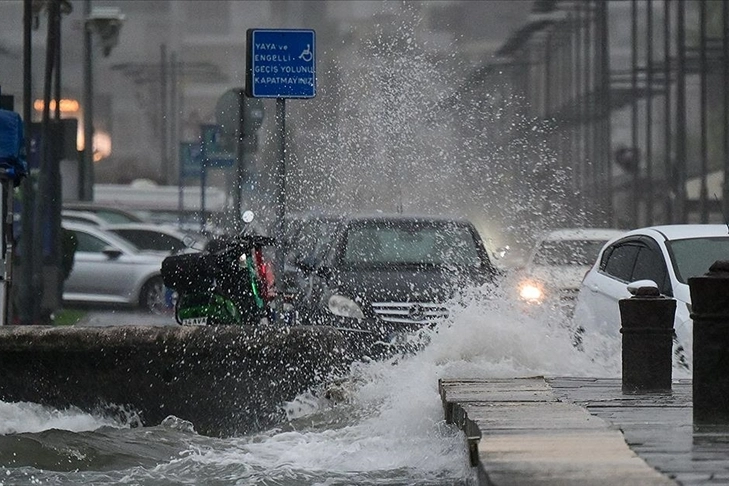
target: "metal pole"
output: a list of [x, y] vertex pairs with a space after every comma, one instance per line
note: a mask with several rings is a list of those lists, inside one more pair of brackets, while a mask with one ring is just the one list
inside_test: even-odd
[[[0, 325], [8, 325], [8, 312], [11, 276], [13, 248], [13, 236], [12, 232], [13, 216], [13, 196], [14, 186], [12, 180], [4, 178], [0, 184], [2, 222], [0, 222], [2, 226], [0, 233], [0, 257], [3, 261], [2, 270], [2, 283], [0, 283], [0, 297], [2, 300], [0, 311]], [[11, 95], [7, 100], [2, 94], [2, 90], [0, 85], [0, 109], [14, 111], [14, 100]]]
[[182, 229], [183, 225], [183, 220], [184, 198], [184, 185], [185, 179], [183, 171], [183, 164], [180, 162], [178, 165], [178, 214], [177, 218], [178, 228]]
[[600, 220], [600, 224], [604, 224], [606, 191], [605, 182], [606, 166], [604, 154], [605, 135], [604, 126], [605, 115], [603, 75], [603, 57], [604, 53], [602, 48], [603, 30], [602, 15], [603, 17], [602, 0], [595, 0], [595, 22], [593, 39], [595, 66], [593, 71], [594, 111], [594, 125], [593, 150], [595, 162], [594, 189], [596, 200], [596, 212], [595, 217]]
[[[30, 256], [32, 252], [32, 238], [34, 207], [34, 195], [35, 191], [32, 174], [29, 174], [22, 183], [21, 241], [20, 242], [22, 277], [19, 281], [18, 290], [18, 317], [21, 324], [27, 325], [32, 323], [32, 264]], [[32, 0], [24, 0], [24, 8], [23, 21], [24, 27], [23, 54], [23, 113], [25, 144], [25, 152], [29, 155], [31, 151], [31, 135], [30, 131], [32, 116], [31, 108], [32, 102]], [[9, 305], [5, 305], [8, 313], [7, 322], [13, 322], [13, 313]], [[7, 294], [11, 294], [10, 282], [8, 285]]]
[[[54, 11], [57, 3], [52, 1], [48, 15], [48, 23], [46, 51], [46, 60], [44, 80], [44, 98], [41, 131], [41, 153], [38, 186], [38, 194], [47, 195], [51, 192], [50, 178], [52, 170], [51, 130], [50, 123], [50, 105], [55, 55], [55, 42], [57, 35]], [[36, 205], [33, 232], [33, 257], [32, 294], [36, 304], [32, 306], [32, 323], [40, 324], [44, 301], [44, 292], [49, 289], [44, 289], [43, 270], [45, 259], [44, 250], [46, 245], [44, 228], [51, 222], [48, 216], [50, 205], [46, 197], [40, 197], [35, 201]]]
[[87, 22], [91, 13], [91, 0], [85, 0], [84, 5], [84, 95], [83, 99], [84, 105], [84, 138], [83, 161], [81, 165], [80, 177], [81, 181], [79, 199], [86, 201], [93, 201], [94, 197], [93, 190], [94, 175], [93, 160], [93, 139], [94, 135], [93, 122], [93, 69], [92, 40], [91, 29]]
[[49, 270], [51, 274], [50, 283], [55, 287], [45, 292], [54, 297], [50, 300], [52, 312], [62, 300], [61, 261], [61, 214], [62, 196], [60, 166], [61, 155], [65, 141], [62, 136], [61, 111], [60, 103], [62, 98], [61, 93], [61, 0], [55, 0], [51, 10], [56, 33], [54, 57], [55, 81], [55, 117], [53, 127], [53, 149], [50, 155], [47, 177], [47, 200], [46, 212], [50, 229]]
[[603, 134], [604, 137], [602, 151], [605, 162], [606, 191], [605, 212], [606, 210], [605, 219], [608, 225], [614, 225], [613, 204], [613, 186], [612, 153], [612, 137], [611, 116], [612, 112], [611, 99], [611, 85], [610, 80], [611, 76], [609, 51], [608, 4], [607, 0], [602, 0], [600, 4], [601, 16], [601, 46], [602, 96], [601, 96], [603, 108], [602, 116], [604, 125]]
[[550, 117], [552, 109], [551, 99], [552, 99], [551, 81], [552, 61], [552, 51], [553, 47], [551, 30], [547, 32], [544, 47], [544, 85], [543, 108], [543, 117], [546, 118]]
[[[593, 168], [591, 182], [594, 209], [593, 217], [596, 221], [601, 218], [603, 188], [601, 186], [600, 180], [602, 173], [602, 157], [599, 149], [601, 140], [600, 122], [601, 118], [601, 102], [600, 95], [601, 81], [600, 70], [602, 66], [600, 56], [601, 52], [599, 47], [601, 23], [599, 17], [600, 13], [592, 1], [589, 4], [593, 13], [592, 17], [593, 21], [591, 41], [592, 57], [592, 67], [590, 75], [591, 93], [591, 125], [592, 137], [590, 145], [590, 150], [592, 154], [591, 160]], [[593, 0], [596, 5], [599, 0]]]
[[201, 232], [205, 232], [206, 218], [205, 214], [206, 198], [206, 186], [207, 182], [206, 178], [207, 174], [208, 158], [207, 136], [204, 132], [205, 129], [201, 126], [201, 131], [203, 131], [201, 139], [201, 160], [200, 183], [200, 228]]
[[575, 63], [574, 14], [570, 11], [568, 14], [567, 27], [567, 42], [565, 50], [565, 84], [564, 103], [565, 113], [569, 120], [565, 136], [566, 146], [565, 146], [567, 166], [572, 173], [570, 179], [570, 185], [572, 190], [572, 194], [578, 195], [574, 184], [575, 180], [575, 164], [576, 156], [574, 148], [575, 106], [575, 98], [574, 94], [575, 90], [574, 78], [575, 72]]
[[12, 301], [10, 297], [13, 280], [12, 276], [14, 244], [13, 227], [13, 213], [14, 185], [12, 181], [5, 179], [2, 183], [2, 189], [4, 196], [2, 212], [5, 216], [5, 220], [1, 223], [3, 226], [2, 231], [4, 255], [3, 253], [4, 266], [3, 270], [2, 315], [2, 321], [0, 325], [7, 325], [10, 323], [11, 313], [10, 308]]
[[676, 105], [676, 174], [675, 178], [676, 190], [676, 223], [684, 223], [688, 222], [687, 214], [686, 199], [686, 109], [685, 34], [685, 0], [678, 0], [677, 27], [677, 82]]
[[707, 47], [706, 30], [706, 0], [700, 0], [700, 13], [699, 17], [700, 27], [700, 113], [700, 191], [700, 219], [701, 223], [708, 223], [709, 218], [708, 205], [708, 189], [707, 185], [708, 169], [708, 148], [707, 125], [707, 64], [706, 51]]
[[[572, 129], [571, 108], [572, 76], [572, 39], [570, 31], [572, 27], [571, 13], [564, 24], [565, 29], [561, 37], [560, 61], [561, 69], [560, 112], [562, 116], [560, 122], [563, 127], [559, 132], [559, 136], [561, 143], [562, 161], [561, 166], [565, 173], [571, 170], [573, 157], [571, 144], [572, 142]], [[579, 222], [572, 220], [575, 225]]]
[[[671, 17], [670, 12], [671, 0], [664, 0], [664, 90], [665, 102], [664, 109], [664, 155], [665, 159], [664, 168], [664, 172], [667, 182], [673, 179], [672, 177], [675, 165], [672, 155], [671, 118], [672, 87], [671, 76]], [[671, 193], [667, 199], [665, 207], [666, 213], [664, 220], [667, 224], [674, 221], [674, 214], [672, 200], [676, 196], [672, 188]]]
[[[60, 123], [61, 115], [60, 103], [61, 97], [61, 46], [60, 23], [60, 12], [59, 10], [57, 17], [52, 20], [57, 23], [57, 27], [56, 27], [58, 35], [55, 41], [55, 51], [54, 55], [56, 60], [55, 67], [54, 97], [55, 101], [54, 110], [54, 117], [56, 121], [56, 126], [58, 127]], [[61, 0], [53, 0], [57, 2]]]
[[653, 184], [652, 149], [653, 138], [652, 137], [652, 125], [653, 121], [652, 112], [653, 57], [653, 4], [652, 0], [646, 0], [646, 89], [646, 146], [645, 153], [646, 181], [644, 185], [646, 204], [646, 224], [651, 225], [654, 221]]
[[722, 198], [724, 215], [729, 215], [729, 2], [725, 1], [722, 6], [723, 28], [723, 54], [722, 58], [723, 62], [723, 123], [724, 131], [723, 135], [724, 175], [723, 193]]
[[[638, 81], [637, 76], [638, 72], [637, 31], [637, 0], [631, 0], [631, 98], [631, 144], [634, 154], [638, 154], [638, 106], [637, 102], [638, 94]], [[637, 228], [640, 224], [640, 213], [639, 209], [640, 197], [640, 157], [636, 155], [638, 159], [633, 169], [632, 190], [632, 226]]]
[[168, 63], [167, 58], [166, 46], [163, 42], [160, 47], [160, 158], [161, 164], [160, 173], [160, 177], [162, 184], [168, 184], [169, 174], [168, 141], [169, 137], [167, 120], [168, 114], [168, 107], [167, 100], [168, 96], [167, 77], [167, 67]]
[[[590, 80], [590, 76], [592, 68], [591, 57], [591, 25], [592, 19], [591, 4], [587, 1], [585, 11], [585, 18], [583, 36], [583, 84], [583, 129], [584, 169], [583, 178], [584, 182], [583, 191], [586, 194], [591, 194], [593, 190], [591, 186], [593, 167], [592, 153], [590, 153], [591, 141], [591, 107], [590, 100], [592, 87]], [[590, 205], [590, 214], [595, 205]]]
[[236, 129], [236, 176], [233, 186], [233, 204], [235, 212], [234, 223], [238, 228], [243, 228], [242, 213], [243, 213], [242, 202], [242, 189], [244, 178], [244, 174], [245, 164], [244, 159], [246, 152], [244, 135], [247, 128], [244, 124], [245, 94], [243, 90], [237, 90], [238, 100], [238, 125]]
[[172, 184], [174, 180], [173, 174], [175, 174], [174, 168], [175, 164], [179, 162], [179, 135], [178, 130], [179, 120], [177, 103], [178, 99], [177, 87], [178, 81], [177, 56], [175, 51], [170, 54], [170, 97], [170, 135], [171, 143], [169, 147], [171, 155], [168, 159], [167, 184]]
[[[285, 257], [283, 241], [284, 237], [284, 220], [286, 212], [286, 121], [285, 98], [276, 98], [276, 117], [279, 127], [278, 133], [279, 141], [279, 158], [276, 176], [277, 182], [276, 222], [274, 235], [276, 243], [275, 260], [275, 271], [277, 290], [279, 296], [283, 296], [283, 283], [284, 261]], [[277, 318], [280, 318], [283, 309], [280, 297], [278, 300]]]
[[[177, 161], [179, 165], [178, 170], [179, 178], [178, 182], [179, 186], [178, 205], [179, 212], [178, 217], [178, 225], [182, 228], [183, 219], [184, 197], [185, 178], [184, 169], [181, 159], [180, 154], [182, 135], [182, 126], [184, 123], [184, 110], [183, 101], [184, 103], [183, 91], [179, 90], [178, 110], [182, 119], [182, 122], [177, 124], [177, 133], [176, 131], [177, 140], [178, 154]], [[184, 62], [179, 63], [180, 72], [184, 75]], [[186, 147], [185, 150], [189, 150]]]
[[576, 6], [576, 25], [574, 39], [574, 91], [573, 89], [575, 126], [574, 133], [574, 169], [575, 189], [579, 195], [578, 201], [579, 213], [584, 214], [584, 189], [583, 177], [585, 160], [582, 149], [584, 120], [583, 116], [583, 97], [582, 56], [583, 52], [582, 45], [582, 30], [583, 26], [582, 5], [579, 1]]

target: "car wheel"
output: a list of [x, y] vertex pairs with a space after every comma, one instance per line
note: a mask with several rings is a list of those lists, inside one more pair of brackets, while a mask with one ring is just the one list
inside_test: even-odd
[[163, 314], [167, 309], [165, 289], [162, 277], [157, 276], [150, 279], [144, 284], [140, 293], [139, 305], [143, 309], [156, 314]]

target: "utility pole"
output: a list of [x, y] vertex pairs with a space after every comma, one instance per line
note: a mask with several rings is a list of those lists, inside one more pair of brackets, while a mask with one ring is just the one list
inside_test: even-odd
[[686, 120], [686, 66], [685, 43], [685, 0], [678, 0], [677, 27], [677, 78], [676, 111], [676, 173], [675, 177], [676, 199], [676, 209], [674, 213], [675, 223], [687, 223], [686, 196], [686, 157], [687, 153]]
[[160, 47], [160, 127], [160, 145], [161, 175], [161, 182], [164, 186], [169, 183], [169, 178], [170, 174], [169, 167], [169, 159], [168, 142], [169, 138], [168, 109], [168, 64], [169, 66], [166, 44], [162, 43]]
[[[33, 230], [35, 190], [32, 171], [21, 184], [22, 200], [20, 251], [25, 257], [21, 262], [22, 276], [19, 280], [18, 291], [18, 306], [17, 311], [20, 324], [32, 324], [32, 308], [33, 294], [32, 279], [33, 275], [31, 257], [33, 247], [31, 235]], [[26, 126], [25, 135], [25, 152], [29, 156], [31, 152], [31, 136], [29, 128], [31, 120], [32, 92], [32, 24], [33, 20], [32, 7], [32, 0], [24, 0], [24, 8], [23, 21], [24, 25], [23, 72], [23, 120]], [[13, 310], [10, 310], [9, 319], [12, 323]]]

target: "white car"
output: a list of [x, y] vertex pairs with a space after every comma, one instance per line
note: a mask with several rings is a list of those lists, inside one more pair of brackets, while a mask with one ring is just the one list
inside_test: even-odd
[[566, 228], [549, 232], [539, 239], [531, 251], [526, 264], [517, 273], [517, 292], [522, 301], [538, 309], [545, 304], [564, 308], [571, 311], [584, 275], [590, 268], [605, 243], [614, 238], [623, 235], [626, 231], [606, 228]]
[[141, 251], [127, 241], [98, 227], [65, 221], [62, 224], [64, 228], [73, 232], [78, 240], [72, 270], [63, 285], [63, 301], [70, 303], [120, 304], [142, 308], [154, 312], [166, 309], [165, 290], [160, 272], [162, 260], [166, 257], [163, 253]]
[[62, 221], [67, 222], [81, 223], [96, 226], [102, 226], [107, 223], [105, 220], [94, 214], [89, 212], [81, 211], [70, 210], [62, 209]]
[[691, 302], [688, 278], [704, 275], [716, 260], [729, 260], [729, 229], [727, 225], [713, 224], [677, 224], [642, 228], [633, 230], [607, 244], [581, 284], [572, 324], [583, 333], [598, 333], [616, 338], [620, 336], [621, 321], [618, 301], [631, 297], [627, 284], [642, 280], [654, 281], [662, 296], [673, 298], [677, 301], [674, 326], [676, 340], [675, 351], [680, 359], [689, 360], [692, 340], [692, 321], [690, 317]]

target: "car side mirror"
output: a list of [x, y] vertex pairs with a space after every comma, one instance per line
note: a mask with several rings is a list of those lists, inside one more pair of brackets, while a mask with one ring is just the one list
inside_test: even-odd
[[628, 284], [627, 289], [631, 295], [636, 296], [656, 296], [660, 295], [659, 286], [652, 280], [645, 279], [632, 282]]
[[102, 251], [103, 254], [107, 256], [107, 258], [113, 260], [118, 258], [122, 255], [122, 251], [117, 248], [110, 246], [106, 246]]

